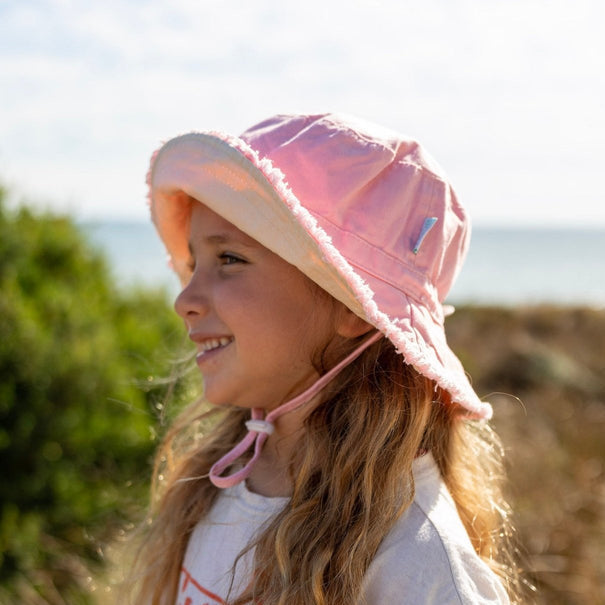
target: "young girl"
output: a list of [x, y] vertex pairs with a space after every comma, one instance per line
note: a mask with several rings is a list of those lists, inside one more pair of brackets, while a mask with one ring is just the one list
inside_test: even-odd
[[443, 322], [448, 309], [442, 304], [463, 262], [469, 239], [468, 218], [441, 169], [417, 142], [353, 118], [331, 115], [279, 115], [249, 129], [239, 138], [217, 133], [192, 133], [170, 140], [153, 156], [149, 178], [152, 217], [184, 287], [174, 305], [197, 349], [196, 360], [204, 380], [205, 400], [215, 405], [213, 423], [198, 403], [179, 416], [159, 452], [152, 510], [145, 542], [139, 557], [139, 603], [193, 605], [225, 603], [415, 605], [510, 603], [516, 577], [507, 540], [510, 535], [507, 507], [501, 496], [501, 451], [486, 422], [493, 411], [475, 394], [461, 365], [446, 343]]

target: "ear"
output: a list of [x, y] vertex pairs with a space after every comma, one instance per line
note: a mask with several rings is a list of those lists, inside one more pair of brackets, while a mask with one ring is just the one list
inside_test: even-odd
[[336, 327], [337, 334], [343, 337], [350, 338], [354, 338], [365, 334], [372, 330], [373, 326], [347, 308], [343, 305], [340, 311]]

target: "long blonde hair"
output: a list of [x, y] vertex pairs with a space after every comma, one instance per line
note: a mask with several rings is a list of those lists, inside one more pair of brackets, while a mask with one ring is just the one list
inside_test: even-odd
[[[356, 602], [363, 577], [382, 540], [403, 512], [410, 506], [414, 496], [412, 464], [419, 452], [431, 452], [453, 498], [476, 552], [502, 579], [514, 603], [518, 584], [510, 538], [512, 533], [509, 511], [501, 490], [504, 477], [501, 448], [497, 438], [486, 423], [467, 420], [463, 409], [452, 403], [447, 393], [405, 363], [385, 338], [368, 349], [327, 387], [323, 401], [308, 414], [290, 470], [293, 488], [291, 500], [252, 545], [256, 571], [245, 593], [231, 597], [232, 605], [261, 602], [265, 605], [336, 605]], [[244, 437], [248, 410], [218, 409], [208, 412], [196, 403], [178, 417], [157, 453], [151, 510], [137, 562], [138, 604], [171, 605], [175, 602], [184, 553], [193, 528], [210, 511], [218, 492], [207, 477], [211, 465]]]

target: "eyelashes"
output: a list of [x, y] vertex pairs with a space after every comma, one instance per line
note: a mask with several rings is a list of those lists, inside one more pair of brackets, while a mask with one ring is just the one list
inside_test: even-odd
[[[227, 266], [242, 264], [248, 264], [247, 260], [236, 254], [229, 252], [222, 252], [215, 255], [218, 262], [218, 265], [222, 267]], [[192, 274], [195, 270], [196, 266], [196, 261], [194, 257], [190, 256], [186, 263], [186, 267], [188, 271]]]
[[243, 264], [247, 264], [247, 261], [239, 256], [229, 252], [225, 252], [218, 255], [220, 261], [223, 266], [228, 265], [239, 264], [239, 263]]

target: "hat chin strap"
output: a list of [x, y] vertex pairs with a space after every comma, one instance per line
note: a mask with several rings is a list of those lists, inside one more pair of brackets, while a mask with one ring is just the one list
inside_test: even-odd
[[[212, 466], [209, 475], [210, 480], [217, 488], [226, 488], [234, 486], [248, 477], [254, 464], [261, 454], [262, 447], [269, 435], [273, 433], [275, 428], [274, 421], [281, 416], [300, 407], [309, 401], [320, 391], [343, 369], [358, 357], [364, 350], [377, 341], [383, 336], [381, 332], [377, 332], [364, 341], [350, 354], [320, 378], [309, 388], [297, 396], [274, 409], [263, 419], [264, 410], [260, 408], [253, 408], [251, 412], [251, 419], [245, 423], [249, 431], [242, 441]], [[220, 476], [227, 468], [250, 448], [254, 443], [254, 454], [244, 467], [231, 475]]]

